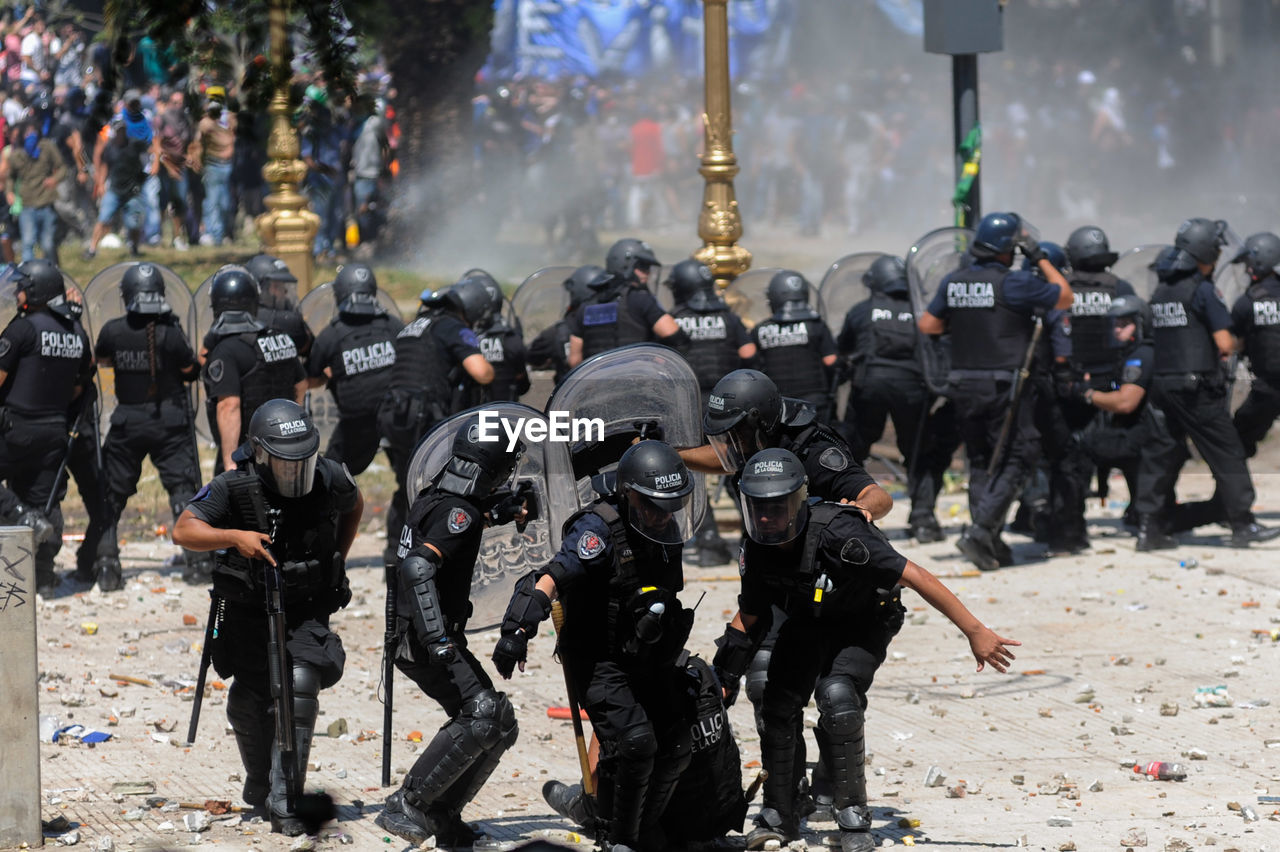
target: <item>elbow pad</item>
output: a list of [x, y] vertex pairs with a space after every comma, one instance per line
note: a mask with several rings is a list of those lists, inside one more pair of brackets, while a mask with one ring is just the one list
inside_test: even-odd
[[438, 558], [430, 559], [415, 552], [403, 560], [399, 567], [399, 590], [410, 611], [411, 619], [420, 640], [425, 644], [433, 643], [446, 635], [444, 614], [441, 608], [435, 578], [439, 563]]
[[535, 572], [530, 572], [519, 580], [501, 626], [501, 634], [506, 635], [522, 630], [528, 637], [536, 635], [539, 624], [549, 616], [551, 611], [551, 602], [548, 596], [536, 587]]

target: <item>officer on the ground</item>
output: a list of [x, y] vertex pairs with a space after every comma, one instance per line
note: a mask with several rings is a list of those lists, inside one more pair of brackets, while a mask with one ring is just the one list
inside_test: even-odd
[[691, 536], [693, 479], [677, 452], [663, 442], [647, 440], [630, 447], [617, 464], [616, 480], [601, 487], [602, 496], [567, 522], [562, 548], [547, 566], [520, 579], [506, 614], [492, 659], [502, 677], [509, 678], [517, 664], [523, 671], [530, 639], [535, 638], [556, 597], [564, 601], [565, 622], [558, 640], [563, 666], [601, 744], [599, 811], [612, 852], [667, 849], [659, 822], [690, 756], [693, 707], [687, 689], [684, 645], [693, 623], [693, 612], [683, 607], [677, 596], [684, 584], [681, 557], [683, 543]]
[[206, 395], [207, 417], [218, 448], [214, 473], [234, 469], [233, 453], [246, 439], [252, 414], [266, 401], [280, 398], [302, 400], [305, 393], [306, 376], [294, 342], [287, 333], [269, 329], [255, 318], [260, 305], [257, 280], [243, 267], [228, 264], [219, 269], [211, 283], [210, 296], [215, 319], [205, 342], [209, 352], [202, 371]]
[[[1000, 567], [1001, 534], [1009, 506], [1015, 500], [1034, 459], [1038, 437], [1034, 422], [1034, 388], [1024, 388], [1002, 447], [998, 446], [1018, 375], [1034, 336], [1036, 310], [1067, 309], [1074, 301], [1071, 287], [1049, 260], [1015, 213], [991, 213], [980, 220], [971, 249], [972, 262], [945, 277], [917, 326], [922, 333], [936, 336], [949, 331], [952, 343], [951, 386], [961, 435], [970, 463], [969, 496], [971, 523], [956, 545], [982, 571]], [[1015, 250], [1020, 250], [1042, 274], [1011, 269]], [[996, 452], [1000, 462], [990, 476], [987, 470]]]
[[1091, 374], [1077, 389], [1081, 403], [1103, 413], [1099, 421], [1087, 428], [1082, 435], [1082, 447], [1098, 465], [1120, 469], [1135, 486], [1130, 498], [1138, 518], [1137, 550], [1144, 552], [1177, 546], [1164, 530], [1166, 514], [1173, 508], [1166, 503], [1167, 495], [1156, 491], [1166, 469], [1177, 470], [1183, 462], [1184, 452], [1182, 444], [1173, 440], [1166, 426], [1164, 414], [1151, 403], [1149, 393], [1153, 378], [1154, 354], [1151, 342], [1151, 317], [1146, 303], [1135, 295], [1113, 295], [1107, 313], [1111, 321], [1114, 365], [1103, 368], [1112, 378], [1110, 387], [1099, 389]]
[[[106, 323], [99, 333], [94, 353], [100, 367], [113, 369], [117, 403], [102, 448], [108, 523], [98, 551], [111, 554], [119, 565], [117, 525], [129, 498], [136, 493], [144, 458], [150, 457], [169, 496], [175, 522], [200, 486], [200, 466], [193, 437], [186, 383], [197, 379], [198, 369], [192, 348], [165, 298], [165, 284], [158, 269], [150, 263], [137, 263], [124, 272], [120, 287], [127, 314]], [[205, 553], [185, 552], [183, 577], [190, 583], [208, 583], [213, 564]], [[98, 572], [97, 581], [105, 592], [123, 587], [117, 568], [113, 576], [107, 569]]]
[[507, 303], [500, 285], [484, 270], [473, 270], [464, 277], [479, 280], [489, 297], [488, 310], [475, 329], [480, 339], [480, 348], [486, 359], [493, 367], [495, 375], [492, 382], [483, 386], [476, 404], [499, 401], [516, 401], [531, 388], [526, 363], [527, 356], [518, 322], [514, 328], [504, 315]]
[[687, 337], [672, 317], [663, 310], [647, 287], [652, 268], [660, 264], [649, 245], [639, 240], [628, 238], [617, 241], [606, 255], [605, 274], [590, 283], [592, 294], [569, 318], [570, 343], [569, 366], [573, 367], [596, 354], [635, 343], [655, 341], [681, 349], [687, 342]]
[[292, 774], [282, 760], [275, 736], [269, 658], [267, 565], [279, 569], [287, 636], [286, 672], [291, 669], [297, 789], [302, 789], [319, 705], [318, 692], [337, 683], [343, 674], [345, 655], [340, 637], [329, 629], [330, 615], [348, 604], [351, 594], [345, 568], [346, 557], [357, 533], [363, 507], [362, 494], [344, 466], [319, 455], [319, 435], [308, 413], [292, 400], [274, 399], [257, 408], [248, 431], [248, 443], [235, 452], [236, 468], [220, 474], [198, 492], [174, 526], [174, 542], [194, 551], [214, 551], [213, 594], [221, 600], [222, 617], [210, 658], [219, 676], [234, 678], [227, 697], [227, 714], [246, 771], [242, 799], [254, 808], [267, 811], [273, 831], [295, 837], [305, 828], [288, 807], [287, 777]]
[[318, 336], [307, 359], [308, 384], [312, 387], [327, 385], [337, 404], [339, 419], [325, 451], [326, 457], [345, 464], [354, 476], [362, 473], [369, 465], [378, 449], [377, 411], [389, 385], [395, 358], [395, 338], [404, 325], [398, 317], [391, 316], [378, 300], [376, 279], [372, 269], [361, 262], [344, 265], [337, 273], [333, 285], [337, 315]]
[[412, 495], [406, 494], [407, 469], [418, 441], [436, 424], [450, 415], [453, 389], [466, 378], [484, 386], [493, 380], [494, 370], [481, 353], [477, 334], [468, 326], [482, 316], [489, 304], [488, 293], [479, 281], [463, 281], [434, 293], [424, 293], [417, 318], [399, 331], [394, 341], [395, 360], [386, 392], [378, 407], [377, 419], [379, 436], [387, 441], [387, 453], [398, 483], [387, 513], [387, 544], [383, 554], [387, 564], [392, 564]]
[[713, 663], [729, 698], [736, 693], [740, 679], [771, 623], [775, 606], [787, 617], [778, 634], [763, 693], [762, 761], [766, 772], [763, 807], [747, 837], [747, 849], [762, 849], [772, 839], [783, 845], [799, 839], [799, 816], [793, 808], [797, 731], [811, 696], [817, 701], [819, 730], [828, 750], [834, 798], [832, 806], [843, 852], [871, 852], [877, 845], [872, 837], [865, 778], [864, 721], [869, 688], [891, 640], [904, 623], [899, 586], [911, 588], [964, 632], [980, 671], [988, 664], [1003, 673], [1015, 656], [1005, 647], [1021, 643], [999, 636], [980, 622], [934, 575], [898, 553], [860, 511], [843, 503], [810, 503], [804, 466], [791, 452], [770, 448], [747, 460], [739, 485], [746, 534], [741, 555], [739, 611], [721, 637]]
[[[703, 395], [703, 408], [712, 389], [720, 379], [754, 357], [757, 350], [740, 318], [732, 312], [717, 291], [713, 274], [706, 265], [695, 259], [686, 259], [675, 265], [665, 283], [672, 290], [674, 305], [671, 314], [689, 339], [684, 355], [697, 376]], [[699, 566], [719, 565], [732, 560], [732, 551], [719, 534], [709, 500], [702, 525], [697, 531], [686, 561]]]
[[[18, 314], [0, 334], [0, 394], [4, 399], [0, 418], [0, 515], [33, 529], [37, 545], [35, 555], [37, 590], [47, 595], [59, 582], [54, 570], [54, 558], [61, 547], [63, 524], [60, 501], [65, 485], [56, 481], [58, 469], [68, 446], [68, 412], [92, 380], [94, 371], [90, 341], [67, 299], [63, 275], [54, 264], [46, 260], [28, 260], [14, 270]], [[49, 514], [45, 516], [45, 506], [56, 492]]]
[[1280, 412], [1280, 273], [1280, 236], [1264, 232], [1250, 236], [1232, 263], [1244, 263], [1252, 284], [1232, 308], [1233, 331], [1241, 340], [1244, 354], [1248, 357], [1254, 378], [1247, 397], [1233, 417], [1233, 422], [1242, 442], [1247, 458], [1255, 455], [1258, 443], [1263, 439]]
[[569, 370], [570, 338], [568, 319], [594, 292], [589, 285], [604, 274], [604, 268], [593, 265], [586, 265], [578, 268], [562, 283], [569, 295], [569, 302], [564, 318], [545, 329], [529, 343], [526, 356], [529, 367], [536, 370], [554, 369], [554, 384], [559, 385]]
[[[1225, 237], [1225, 222], [1194, 218], [1182, 222], [1175, 239], [1174, 251], [1163, 256], [1156, 270], [1159, 282], [1151, 298], [1154, 333], [1154, 364], [1153, 401], [1166, 416], [1170, 433], [1179, 445], [1189, 437], [1211, 470], [1225, 520], [1232, 530], [1230, 546], [1241, 547], [1280, 536], [1280, 528], [1267, 529], [1257, 524], [1251, 509], [1255, 496], [1241, 440], [1230, 420], [1228, 385], [1221, 363], [1235, 351], [1230, 311], [1217, 297], [1211, 277]], [[1166, 471], [1158, 490], [1171, 492], [1178, 470]]]
[[864, 464], [872, 445], [881, 438], [887, 419], [892, 419], [898, 449], [907, 466], [911, 511], [908, 519], [910, 535], [922, 543], [942, 540], [943, 534], [934, 512], [943, 474], [950, 461], [950, 452], [944, 460], [933, 448], [944, 437], [929, 428], [930, 413], [935, 397], [928, 391], [918, 359], [917, 331], [903, 259], [885, 254], [873, 262], [861, 279], [873, 295], [849, 310], [837, 340], [838, 354], [850, 368], [851, 388], [843, 422], [857, 460]]
[[836, 362], [836, 346], [833, 337], [818, 313], [809, 305], [810, 285], [800, 273], [790, 270], [781, 270], [772, 277], [766, 291], [766, 298], [773, 316], [751, 329], [751, 340], [757, 346], [760, 369], [791, 396], [811, 403], [817, 411], [817, 419], [823, 423], [830, 423], [834, 414], [834, 401], [832, 397], [832, 370]]
[[417, 845], [434, 836], [438, 847], [469, 846], [483, 835], [461, 819], [460, 812], [474, 798], [519, 734], [513, 707], [505, 693], [495, 690], [492, 680], [467, 645], [465, 629], [470, 610], [468, 599], [485, 527], [522, 519], [524, 509], [506, 504], [494, 505], [491, 495], [509, 480], [524, 450], [522, 443], [508, 452], [506, 441], [480, 441], [475, 416], [461, 424], [453, 441], [451, 457], [430, 487], [416, 497], [401, 535], [395, 588], [397, 637], [394, 663], [443, 709], [449, 719], [422, 750], [400, 788], [389, 796], [377, 825]]
[[258, 283], [260, 292], [257, 318], [266, 328], [287, 333], [293, 341], [300, 357], [307, 358], [314, 341], [314, 334], [302, 317], [295, 299], [297, 278], [293, 275], [284, 261], [276, 257], [268, 255], [257, 255], [246, 262], [245, 267]]

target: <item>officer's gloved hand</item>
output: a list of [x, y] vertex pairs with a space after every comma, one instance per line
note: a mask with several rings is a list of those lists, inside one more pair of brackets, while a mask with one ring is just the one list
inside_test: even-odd
[[1033, 264], [1038, 264], [1039, 261], [1047, 259], [1047, 255], [1041, 248], [1038, 241], [1026, 234], [1022, 234], [1017, 240], [1017, 244], [1020, 249], [1022, 254]]
[[741, 677], [735, 676], [720, 668], [713, 666], [712, 671], [723, 690], [723, 703], [726, 708], [733, 706], [740, 691]]
[[1056, 363], [1053, 368], [1053, 378], [1056, 395], [1061, 399], [1066, 400], [1082, 400], [1088, 388], [1080, 374], [1067, 363]]
[[496, 644], [492, 657], [495, 667], [504, 679], [510, 679], [517, 664], [523, 665], [527, 659], [528, 640], [523, 630], [517, 630], [511, 633], [504, 633]]

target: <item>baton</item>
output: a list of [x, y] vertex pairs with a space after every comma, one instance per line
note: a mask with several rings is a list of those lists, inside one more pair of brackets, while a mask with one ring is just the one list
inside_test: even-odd
[[1011, 433], [1013, 422], [1018, 410], [1034, 356], [1043, 328], [1043, 320], [1037, 316], [1032, 336], [1022, 363], [1015, 377], [1015, 386], [1009, 408], [1004, 418], [999, 436], [987, 468], [987, 478], [992, 478], [1000, 464]]
[[383, 715], [383, 738], [381, 752], [381, 787], [389, 787], [391, 782], [391, 755], [392, 747], [391, 734], [393, 718], [393, 687], [395, 670], [394, 655], [396, 640], [396, 609], [395, 568], [389, 565], [384, 567], [387, 587], [385, 613], [383, 655], [384, 706]]
[[[587, 747], [580, 715], [579, 707], [572, 682], [567, 667], [564, 668], [566, 691], [582, 775], [582, 788], [585, 795], [594, 796], [595, 792], [589, 760]], [[565, 616], [561, 602], [553, 601], [551, 614], [558, 641], [561, 634]]]

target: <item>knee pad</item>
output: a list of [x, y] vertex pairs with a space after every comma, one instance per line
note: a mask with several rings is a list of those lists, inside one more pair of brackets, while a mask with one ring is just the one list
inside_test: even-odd
[[765, 687], [767, 680], [767, 673], [771, 658], [772, 649], [762, 649], [755, 654], [751, 661], [747, 672], [745, 689], [749, 700], [753, 706], [759, 707], [763, 700]]
[[652, 724], [647, 721], [623, 732], [616, 745], [616, 755], [623, 760], [646, 760], [651, 759], [657, 754], [658, 744]]
[[238, 680], [233, 680], [228, 692], [226, 707], [227, 716], [233, 730], [239, 733], [253, 733], [261, 726], [270, 706], [270, 700], [245, 686]]
[[312, 666], [296, 665], [293, 668], [293, 709], [295, 726], [309, 728], [313, 727], [318, 716], [319, 705], [318, 698], [320, 687], [320, 677]]
[[863, 728], [863, 708], [862, 701], [853, 683], [852, 679], [846, 676], [834, 676], [820, 680], [815, 691], [815, 698], [820, 714], [820, 725], [825, 732], [837, 739], [845, 739], [857, 736]]
[[492, 748], [508, 737], [513, 738], [516, 727], [514, 710], [505, 694], [492, 690], [483, 690], [463, 704], [458, 721], [467, 727], [478, 744], [485, 750]]

